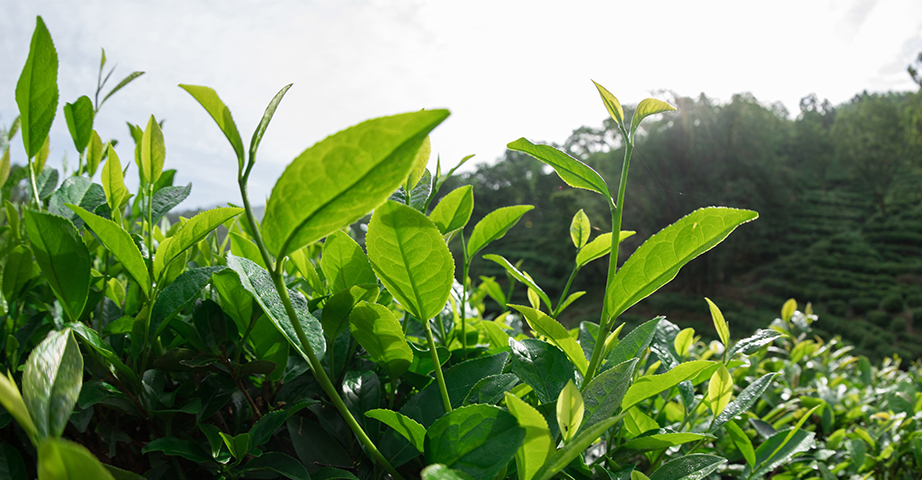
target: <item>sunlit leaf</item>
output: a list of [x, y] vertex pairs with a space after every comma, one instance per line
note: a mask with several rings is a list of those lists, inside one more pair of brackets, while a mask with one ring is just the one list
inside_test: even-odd
[[[600, 235], [584, 246], [577, 254], [575, 262], [579, 269], [592, 261], [608, 254], [611, 249], [611, 238], [612, 234], [609, 232]], [[619, 235], [619, 243], [623, 241], [637, 232], [632, 231], [621, 231]]]
[[523, 137], [506, 145], [511, 150], [522, 151], [553, 167], [562, 180], [572, 187], [586, 189], [603, 195], [611, 203], [611, 194], [607, 184], [600, 174], [586, 164], [562, 151], [547, 145], [535, 145]]
[[26, 154], [29, 158], [35, 157], [46, 142], [56, 111], [58, 99], [57, 73], [58, 69], [58, 58], [52, 39], [41, 17], [36, 17], [36, 26], [31, 39], [29, 54], [16, 86], [15, 97], [19, 109], [23, 141]]
[[110, 145], [107, 146], [108, 153], [106, 162], [101, 173], [101, 179], [102, 185], [105, 191], [107, 201], [111, 211], [120, 211], [131, 196], [124, 182], [124, 176], [121, 164], [114, 148]]
[[569, 442], [576, 434], [582, 422], [585, 411], [584, 403], [582, 396], [571, 379], [561, 391], [558, 397], [556, 404], [557, 422], [564, 442]]
[[643, 119], [651, 115], [671, 111], [676, 111], [675, 107], [661, 100], [650, 98], [648, 98], [641, 101], [636, 108], [633, 116], [631, 129], [632, 133], [636, 131]]
[[66, 102], [63, 111], [68, 129], [74, 142], [75, 148], [79, 153], [83, 153], [90, 139], [90, 135], [93, 130], [94, 109], [91, 99], [85, 95], [78, 98], [73, 104]]
[[185, 90], [197, 100], [204, 109], [208, 112], [232, 146], [238, 160], [239, 169], [242, 169], [244, 164], [244, 149], [241, 138], [230, 111], [212, 88], [203, 86], [180, 84], [179, 87]]
[[72, 321], [78, 321], [86, 303], [89, 292], [91, 263], [89, 252], [79, 233], [70, 221], [58, 216], [29, 209], [24, 209], [24, 219], [33, 254], [53, 292], [60, 302], [68, 318]]
[[443, 197], [429, 215], [430, 220], [434, 221], [440, 232], [444, 235], [465, 226], [469, 220], [474, 207], [474, 199], [471, 185], [465, 185], [454, 190]]
[[137, 246], [129, 234], [115, 222], [96, 215], [76, 205], [68, 205], [87, 225], [98, 237], [103, 244], [122, 264], [128, 274], [132, 276], [139, 285], [146, 296], [150, 295], [151, 282], [145, 262]]
[[423, 452], [426, 429], [416, 421], [398, 412], [384, 409], [373, 409], [365, 412], [365, 416], [381, 421], [396, 431], [408, 440], [421, 453]]
[[535, 332], [548, 338], [548, 340], [566, 353], [573, 365], [584, 375], [588, 367], [588, 363], [579, 344], [574, 338], [570, 336], [566, 328], [557, 321], [539, 310], [523, 306], [515, 305], [508, 305], [519, 311], [525, 318], [528, 323]]
[[505, 396], [506, 405], [510, 413], [516, 417], [520, 426], [525, 429], [525, 437], [521, 446], [515, 455], [518, 475], [518, 480], [531, 480], [555, 448], [546, 420], [543, 415], [530, 405], [517, 397], [507, 392]]
[[612, 95], [609, 91], [595, 81], [593, 81], [603, 101], [607, 110], [612, 118], [619, 126], [623, 126], [624, 122], [624, 116], [623, 109], [617, 98]]
[[624, 396], [622, 403], [622, 409], [626, 410], [644, 400], [674, 387], [683, 381], [691, 379], [707, 369], [712, 368], [717, 369], [720, 364], [715, 362], [701, 360], [697, 360], [681, 364], [666, 373], [641, 377], [635, 380]]
[[545, 292], [525, 273], [518, 269], [502, 256], [493, 254], [488, 254], [483, 256], [484, 259], [490, 260], [495, 262], [504, 268], [512, 277], [526, 285], [530, 289], [543, 301], [550, 311], [552, 307], [550, 300]]
[[323, 254], [321, 258], [321, 268], [328, 283], [331, 293], [337, 293], [358, 284], [376, 283], [376, 279], [365, 253], [355, 240], [342, 231], [336, 231], [327, 237], [323, 245]]
[[38, 460], [37, 468], [38, 478], [42, 480], [80, 480], [84, 479], [115, 480], [112, 474], [89, 450], [79, 444], [59, 438], [43, 441], [37, 448]]
[[156, 183], [162, 173], [165, 159], [165, 147], [163, 135], [159, 124], [152, 114], [142, 135], [140, 153], [140, 166], [142, 182], [151, 183]]
[[514, 456], [525, 436], [525, 429], [519, 426], [517, 418], [505, 410], [489, 405], [472, 405], [455, 409], [432, 424], [427, 431], [425, 442], [425, 456], [427, 463], [439, 463], [458, 470], [479, 479], [494, 478]]
[[588, 241], [591, 231], [591, 225], [589, 220], [583, 209], [579, 209], [571, 221], [569, 231], [572, 242], [577, 249], [580, 249], [585, 246]]
[[468, 259], [472, 259], [480, 250], [490, 243], [504, 236], [506, 232], [514, 226], [525, 213], [535, 208], [530, 205], [517, 205], [515, 206], [503, 207], [489, 213], [475, 225], [467, 244], [466, 254]]
[[705, 299], [709, 307], [709, 308], [713, 323], [721, 341], [726, 349], [730, 347], [730, 341], [729, 326], [723, 315], [715, 303], [705, 296]]
[[209, 233], [229, 219], [243, 212], [241, 208], [228, 207], [208, 210], [199, 213], [190, 219], [172, 236], [161, 242], [157, 249], [154, 261], [154, 275], [157, 279], [167, 266], [182, 253], [187, 249], [193, 246], [206, 237]]
[[27, 360], [23, 374], [23, 398], [36, 429], [38, 438], [60, 437], [72, 413], [81, 389], [83, 377], [83, 359], [79, 347], [70, 329], [57, 332], [53, 332], [32, 351]]
[[413, 358], [413, 354], [408, 345], [402, 330], [402, 326], [392, 312], [385, 306], [363, 301], [359, 301], [349, 315], [349, 326], [353, 337], [368, 353], [374, 361], [386, 369], [392, 378], [397, 378], [408, 368]]
[[733, 389], [733, 381], [728, 369], [723, 364], [711, 376], [708, 387], [708, 401], [713, 414], [717, 416], [722, 413], [732, 397]]

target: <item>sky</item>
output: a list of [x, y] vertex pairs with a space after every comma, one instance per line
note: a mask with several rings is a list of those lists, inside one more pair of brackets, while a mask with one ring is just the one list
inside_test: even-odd
[[[327, 136], [366, 119], [427, 108], [448, 108], [453, 114], [432, 133], [432, 167], [438, 156], [444, 168], [456, 165], [465, 155], [476, 154], [469, 164], [494, 162], [503, 155], [506, 144], [522, 136], [543, 143], [563, 143], [575, 128], [600, 125], [607, 113], [590, 79], [606, 87], [625, 104], [635, 104], [646, 97], [695, 96], [701, 93], [724, 102], [737, 93], [749, 92], [765, 104], [780, 102], [796, 117], [799, 99], [811, 93], [839, 105], [861, 91], [915, 90], [905, 68], [922, 50], [922, 0], [779, 0], [759, 2], [713, 0], [581, 1], [425, 0], [209, 1], [1, 0], [0, 11], [0, 125], [9, 126], [18, 113], [14, 93], [38, 14], [42, 17], [52, 35], [58, 55], [59, 106], [52, 130], [49, 165], [60, 169], [65, 156], [72, 172], [78, 157], [61, 112], [64, 103], [95, 93], [101, 48], [105, 48], [108, 68], [118, 65], [105, 92], [135, 69], [147, 73], [105, 102], [93, 126], [104, 140], [119, 139], [117, 150], [124, 163], [134, 155], [126, 121], [145, 126], [150, 115], [165, 121], [166, 168], [177, 168], [175, 184], [193, 183], [192, 193], [179, 210], [240, 203], [233, 150], [209, 116], [178, 83], [214, 87], [233, 115], [245, 144], [268, 103], [281, 87], [293, 82], [262, 141], [250, 185], [251, 202], [262, 205], [284, 169], [300, 152]], [[20, 135], [11, 146], [12, 163], [26, 163]], [[137, 167], [129, 171], [129, 189], [137, 189]]]

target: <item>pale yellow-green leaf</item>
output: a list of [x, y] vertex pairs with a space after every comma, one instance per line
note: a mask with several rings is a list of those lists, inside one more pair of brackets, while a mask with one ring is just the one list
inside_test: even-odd
[[8, 179], [11, 167], [10, 164], [10, 158], [9, 147], [3, 153], [0, 159], [0, 188], [4, 185]]
[[693, 328], [687, 328], [680, 331], [676, 336], [674, 343], [675, 348], [680, 357], [683, 357], [689, 353], [689, 351], [693, 344], [695, 332]]
[[0, 375], [0, 403], [11, 415], [19, 424], [34, 443], [37, 439], [37, 432], [25, 403], [12, 377], [8, 371], [7, 376]]
[[708, 400], [712, 411], [715, 416], [719, 415], [725, 408], [732, 398], [733, 388], [733, 381], [728, 370], [725, 365], [721, 365], [711, 376], [708, 387]]
[[93, 130], [90, 135], [90, 139], [86, 153], [87, 171], [92, 179], [103, 157], [103, 151], [105, 146], [102, 141], [97, 132]]
[[641, 101], [635, 110], [631, 128], [632, 132], [636, 131], [643, 119], [651, 115], [672, 111], [676, 111], [675, 107], [661, 100], [650, 98], [648, 98]]
[[574, 245], [579, 250], [587, 244], [591, 230], [591, 225], [587, 215], [585, 213], [581, 208], [574, 216], [571, 222], [569, 232]]
[[141, 176], [142, 182], [155, 183], [159, 178], [162, 172], [165, 159], [165, 146], [162, 131], [156, 120], [152, 114], [142, 135], [140, 156], [141, 166]]
[[405, 181], [404, 187], [407, 192], [411, 191], [419, 182], [425, 172], [431, 153], [431, 144], [430, 137], [427, 135], [415, 157], [414, 163], [406, 182]]
[[730, 339], [728, 323], [719, 309], [716, 304], [706, 297], [704, 298], [708, 304], [713, 323], [721, 341], [726, 349], [730, 347], [729, 343]]
[[35, 170], [35, 174], [38, 175], [43, 169], [50, 153], [50, 136], [45, 139], [42, 147], [37, 153], [34, 159]]
[[618, 125], [623, 125], [624, 121], [624, 116], [623, 109], [618, 99], [602, 86], [594, 81], [593, 82], [598, 90], [608, 112]]
[[547, 459], [555, 447], [545, 418], [538, 410], [509, 392], [505, 392], [505, 402], [509, 412], [515, 416], [520, 426], [524, 428], [526, 433], [523, 443], [515, 455], [519, 480], [531, 480]]
[[574, 437], [582, 421], [585, 410], [582, 396], [572, 380], [569, 380], [559, 394], [556, 409], [558, 425], [564, 441], [567, 442]]
[[131, 196], [124, 182], [124, 177], [122, 168], [119, 158], [111, 144], [108, 147], [108, 154], [106, 162], [101, 173], [101, 181], [105, 192], [108, 205], [113, 212], [120, 211]]
[[784, 303], [781, 312], [781, 317], [785, 322], [790, 321], [794, 313], [797, 309], [797, 303], [795, 299], [791, 298]]

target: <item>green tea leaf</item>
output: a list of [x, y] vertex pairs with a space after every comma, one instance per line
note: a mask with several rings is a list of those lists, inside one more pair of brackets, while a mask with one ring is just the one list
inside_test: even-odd
[[220, 431], [219, 433], [232, 456], [236, 459], [242, 459], [247, 453], [249, 449], [249, 445], [250, 441], [248, 432], [234, 436], [228, 435]]
[[724, 239], [739, 225], [757, 218], [758, 214], [752, 211], [717, 207], [710, 207], [696, 210], [648, 239], [637, 249], [618, 271], [606, 292], [606, 311], [608, 317], [617, 317], [631, 306], [650, 295], [675, 277], [682, 266], [718, 244]]
[[519, 311], [525, 318], [527, 322], [535, 332], [548, 338], [548, 340], [562, 350], [583, 376], [585, 374], [588, 367], [588, 362], [579, 344], [559, 322], [539, 310], [523, 306], [515, 305], [508, 305]]
[[571, 222], [569, 231], [572, 242], [577, 249], [580, 249], [587, 244], [591, 231], [591, 225], [589, 220], [583, 209], [580, 209], [574, 216]]
[[525, 429], [525, 437], [521, 446], [515, 455], [519, 480], [531, 480], [554, 450], [555, 446], [544, 416], [533, 407], [515, 396], [507, 392], [505, 395], [506, 405], [510, 413], [516, 417], [520, 426]]
[[324, 242], [321, 260], [321, 268], [328, 283], [331, 293], [337, 293], [358, 284], [375, 284], [377, 280], [364, 251], [349, 235], [341, 231], [336, 231], [328, 236]]
[[[679, 356], [680, 359], [689, 353], [690, 350], [693, 345], [694, 337], [695, 332], [693, 328], [686, 328], [677, 333], [674, 342], [674, 347]], [[732, 358], [729, 354], [727, 358]]]
[[754, 467], [756, 460], [753, 446], [749, 438], [737, 424], [731, 421], [725, 424], [726, 430], [730, 437], [741, 453], [750, 468]]
[[0, 157], [0, 187], [4, 186], [9, 177], [11, 167], [10, 162], [10, 157], [9, 148], [6, 148]]
[[[57, 187], [57, 183], [59, 178], [58, 170], [49, 168], [49, 169], [43, 169], [36, 179], [36, 187], [40, 199], [44, 200], [51, 196]], [[31, 184], [29, 184], [30, 197], [32, 193]], [[27, 174], [25, 178], [29, 178]]]
[[352, 310], [349, 316], [349, 324], [352, 335], [359, 344], [367, 351], [374, 361], [386, 369], [393, 380], [398, 377], [409, 367], [414, 355], [408, 346], [401, 325], [394, 315], [386, 306], [360, 301]]
[[620, 448], [640, 452], [659, 450], [695, 441], [716, 439], [713, 435], [684, 432], [673, 432], [666, 429], [659, 429], [652, 433], [639, 436], [628, 441], [621, 445]]
[[330, 341], [335, 341], [348, 325], [349, 316], [355, 306], [361, 301], [374, 302], [380, 293], [377, 283], [366, 283], [352, 286], [331, 296], [324, 305], [320, 320], [324, 333]]
[[68, 129], [74, 142], [75, 148], [79, 153], [83, 153], [90, 140], [90, 135], [93, 130], [93, 122], [95, 113], [92, 102], [89, 97], [84, 95], [78, 98], [73, 104], [66, 102], [63, 111]]
[[632, 122], [631, 131], [632, 135], [636, 131], [643, 119], [651, 115], [676, 110], [676, 108], [666, 102], [656, 99], [648, 98], [641, 101], [635, 110]]
[[738, 415], [752, 407], [755, 403], [761, 397], [771, 384], [775, 377], [780, 374], [778, 371], [764, 375], [747, 386], [734, 400], [727, 404], [726, 408], [716, 416], [708, 431], [710, 433], [714, 433], [721, 427]]
[[390, 201], [377, 208], [370, 221], [366, 238], [368, 257], [377, 276], [398, 302], [415, 317], [425, 321], [436, 316], [445, 307], [453, 283], [454, 261], [437, 227], [423, 214], [410, 207]]
[[53, 292], [60, 302], [68, 318], [72, 321], [77, 321], [81, 315], [89, 293], [91, 261], [88, 250], [76, 228], [69, 220], [58, 216], [29, 209], [23, 209], [25, 224], [34, 256]]
[[578, 456], [610, 428], [620, 421], [620, 417], [614, 417], [608, 419], [580, 432], [573, 440], [562, 448], [556, 451], [535, 474], [534, 478], [541, 480], [549, 480]]
[[249, 154], [250, 162], [255, 162], [256, 154], [258, 147], [267, 128], [277, 108], [287, 91], [291, 88], [292, 84], [288, 84], [281, 89], [273, 98], [267, 106], [261, 119], [252, 136], [249, 149]]
[[582, 396], [571, 379], [569, 380], [559, 394], [556, 404], [557, 421], [564, 442], [567, 442], [575, 436], [583, 420], [585, 409]]
[[[611, 249], [611, 231], [600, 235], [583, 247], [577, 254], [575, 262], [577, 267], [581, 268], [592, 261], [608, 254]], [[637, 232], [632, 231], [621, 231], [619, 234], [619, 243]]]
[[315, 464], [330, 465], [347, 468], [352, 468], [352, 461], [349, 455], [337, 440], [316, 423], [301, 416], [292, 416], [285, 422], [294, 448], [302, 464], [307, 465]]
[[623, 398], [631, 383], [636, 366], [639, 360], [635, 357], [617, 365], [596, 376], [587, 384], [583, 388], [583, 395], [586, 413], [582, 429], [587, 429], [609, 418], [620, 408]]
[[26, 245], [18, 245], [9, 252], [3, 269], [2, 288], [2, 292], [3, 296], [7, 301], [11, 301], [19, 296], [20, 289], [30, 280], [40, 274], [35, 267], [31, 250]]
[[29, 158], [35, 157], [46, 142], [56, 111], [58, 99], [57, 73], [58, 67], [58, 58], [52, 39], [41, 17], [36, 17], [36, 26], [31, 40], [29, 54], [16, 86], [15, 97], [19, 110], [23, 142], [26, 153]]
[[25, 365], [23, 376], [23, 398], [36, 429], [38, 439], [45, 439], [61, 436], [72, 413], [81, 389], [83, 373], [83, 358], [71, 331], [65, 330], [57, 332], [51, 332], [48, 337], [33, 349]]
[[510, 362], [510, 369], [525, 383], [532, 387], [541, 402], [546, 403], [554, 402], [568, 381], [576, 379], [573, 365], [569, 362], [566, 355], [557, 347], [539, 340], [526, 338], [520, 342], [510, 339], [510, 344], [512, 355]]
[[82, 323], [78, 322], [73, 322], [65, 324], [65, 328], [71, 329], [81, 338], [85, 345], [89, 345], [94, 350], [105, 360], [111, 364], [121, 373], [137, 384], [139, 380], [136, 372], [127, 367], [114, 352], [112, 348], [108, 343], [104, 342], [96, 331]]
[[416, 421], [398, 412], [384, 409], [373, 409], [365, 412], [365, 416], [375, 419], [389, 426], [404, 437], [421, 453], [424, 451], [424, 442], [426, 434], [426, 429]]
[[236, 256], [246, 258], [254, 262], [262, 268], [266, 269], [267, 267], [264, 261], [258, 246], [252, 241], [242, 235], [235, 232], [229, 232], [231, 243], [230, 251]]
[[[227, 267], [238, 274], [242, 285], [253, 297], [262, 309], [288, 341], [305, 360], [308, 358], [304, 348], [299, 340], [273, 282], [268, 272], [249, 260], [227, 253]], [[289, 294], [301, 325], [314, 353], [318, 358], [322, 358], [326, 347], [320, 322], [309, 313], [306, 298], [296, 291], [289, 290]]]
[[472, 405], [456, 409], [440, 418], [428, 429], [425, 439], [425, 456], [428, 463], [439, 463], [461, 471], [475, 478], [494, 478], [514, 456], [525, 436], [526, 430], [519, 426], [516, 417], [506, 411], [494, 406], [486, 405]]
[[201, 448], [198, 443], [189, 440], [172, 437], [161, 437], [147, 443], [141, 450], [142, 454], [146, 454], [152, 452], [162, 452], [166, 455], [171, 456], [179, 456], [196, 463], [212, 462], [212, 457]]
[[165, 146], [162, 132], [158, 122], [157, 122], [152, 114], [145, 129], [141, 140], [140, 159], [140, 171], [142, 182], [149, 183], [156, 183], [162, 173], [165, 159]]
[[48, 157], [50, 154], [50, 136], [46, 137], [45, 141], [41, 148], [35, 156], [34, 159], [34, 168], [36, 172], [42, 172]]
[[111, 211], [121, 211], [131, 196], [124, 182], [124, 176], [120, 160], [113, 147], [107, 144], [108, 153], [106, 162], [101, 173], [101, 180], [106, 196], [107, 201]]
[[431, 464], [422, 470], [421, 475], [422, 480], [473, 480], [473, 477], [461, 471], [449, 468], [442, 464]]
[[[667, 462], [650, 475], [650, 480], [701, 480], [705, 478], [712, 472], [722, 465], [727, 462], [727, 459], [717, 456], [702, 454], [690, 454]], [[744, 474], [741, 478], [747, 478]]]
[[16, 421], [34, 443], [39, 440], [36, 428], [33, 422], [28, 409], [12, 377], [8, 371], [7, 376], [0, 374], [0, 404]]
[[784, 303], [781, 313], [781, 318], [786, 322], [790, 320], [794, 313], [797, 309], [797, 303], [795, 299], [791, 298]]
[[70, 441], [58, 438], [53, 438], [45, 441], [38, 445], [38, 463], [37, 467], [38, 478], [45, 480], [81, 480], [90, 478], [101, 480], [115, 480], [107, 468], [90, 452], [85, 447]]
[[454, 190], [443, 197], [429, 215], [430, 220], [434, 222], [442, 234], [445, 235], [456, 230], [463, 228], [469, 220], [473, 210], [474, 203], [474, 199], [471, 185], [465, 185]]
[[561, 303], [557, 310], [558, 315], [565, 310], [568, 306], [588, 292], [583, 291], [579, 291], [571, 294]]
[[772, 342], [778, 338], [787, 335], [772, 329], [758, 329], [755, 334], [737, 342], [729, 351], [725, 358], [732, 359], [735, 354], [739, 352], [749, 355], [753, 354], [765, 345]]
[[101, 186], [92, 182], [87, 177], [68, 177], [62, 184], [60, 188], [51, 195], [48, 206], [48, 212], [71, 220], [77, 228], [83, 227], [83, 220], [64, 205], [69, 204], [78, 205], [88, 211], [94, 211], [98, 207], [106, 203], [105, 191]]
[[240, 470], [242, 472], [262, 470], [269, 470], [280, 474], [286, 478], [294, 480], [311, 480], [311, 476], [301, 462], [283, 453], [277, 452], [266, 452], [258, 457], [253, 458], [246, 463]]
[[99, 238], [103, 244], [122, 264], [128, 274], [132, 276], [141, 288], [146, 297], [150, 297], [151, 282], [147, 267], [139, 249], [129, 234], [120, 226], [114, 222], [89, 212], [77, 205], [68, 205], [87, 225]]
[[549, 145], [535, 145], [523, 137], [508, 144], [507, 149], [524, 152], [553, 167], [562, 180], [572, 187], [585, 189], [596, 192], [604, 196], [607, 202], [611, 202], [611, 194], [605, 180], [593, 169], [581, 161]]
[[512, 277], [526, 285], [530, 289], [543, 301], [549, 310], [552, 310], [552, 306], [550, 300], [544, 291], [526, 274], [518, 269], [502, 256], [494, 254], [488, 254], [483, 256], [484, 259], [490, 260], [495, 262], [504, 268]]
[[127, 76], [107, 94], [99, 104], [99, 109], [103, 105], [105, 101], [113, 95], [132, 81], [145, 73], [146, 72], [140, 71], [135, 71]]
[[278, 257], [282, 257], [339, 229], [352, 223], [385, 201], [390, 195], [407, 177], [420, 146], [429, 132], [449, 116], [446, 110], [429, 110], [370, 120], [335, 134], [307, 149], [292, 162], [278, 180], [267, 203], [263, 225], [263, 231], [268, 249]]
[[708, 386], [708, 402], [713, 413], [716, 416], [723, 412], [732, 397], [733, 389], [733, 381], [728, 370], [725, 365], [721, 364], [711, 377]]
[[242, 141], [230, 111], [212, 88], [201, 86], [180, 84], [179, 87], [185, 90], [197, 100], [200, 104], [210, 115], [229, 141], [235, 153], [238, 160], [239, 169], [242, 170], [244, 163], [244, 149]]
[[313, 264], [310, 260], [305, 252], [305, 248], [302, 248], [291, 253], [289, 257], [303, 277], [315, 292], [320, 293], [324, 291], [323, 285], [318, 274]]
[[475, 384], [465, 399], [463, 404], [489, 404], [493, 405], [498, 404], [505, 394], [513, 389], [520, 381], [518, 377], [510, 372], [505, 374], [491, 375], [483, 378]]
[[151, 211], [151, 222], [155, 225], [159, 223], [162, 217], [183, 201], [191, 192], [192, 184], [190, 183], [185, 186], [165, 186], [156, 190], [153, 196]]
[[201, 267], [188, 270], [182, 273], [159, 294], [151, 311], [150, 326], [148, 333], [150, 339], [155, 339], [166, 329], [172, 317], [179, 313], [185, 305], [197, 298], [201, 290], [212, 281], [212, 276], [226, 268], [223, 266], [216, 266], [212, 267]]
[[726, 348], [729, 348], [730, 344], [730, 337], [728, 324], [718, 307], [709, 298], [705, 297], [705, 299], [709, 307], [713, 323], [721, 341]]
[[535, 208], [530, 205], [517, 205], [500, 208], [488, 214], [475, 225], [467, 245], [466, 254], [468, 259], [472, 259], [480, 250], [490, 243], [504, 236], [506, 232], [514, 226], [525, 213]]
[[622, 340], [615, 345], [607, 356], [606, 359], [608, 365], [617, 365], [629, 359], [638, 357], [648, 348], [655, 337], [658, 324], [665, 318], [663, 317], [657, 317], [637, 327], [633, 330]]
[[795, 428], [791, 428], [776, 433], [760, 445], [755, 451], [755, 469], [747, 466], [742, 475], [745, 478], [760, 478], [772, 471], [780, 465], [789, 461], [795, 455], [813, 448], [815, 433]]
[[635, 380], [626, 393], [622, 401], [622, 409], [626, 410], [644, 400], [674, 387], [683, 381], [693, 378], [710, 367], [716, 369], [720, 364], [715, 362], [700, 360], [680, 364], [666, 373], [641, 377]]
[[193, 246], [208, 235], [213, 230], [229, 219], [243, 212], [241, 208], [226, 207], [228, 208], [218, 208], [204, 211], [194, 216], [187, 222], [172, 236], [161, 242], [156, 252], [154, 263], [154, 278], [159, 278], [167, 266], [182, 253], [187, 249]]
[[[283, 377], [289, 357], [289, 343], [286, 336], [282, 333], [279, 330], [267, 315], [260, 315], [251, 331], [250, 338], [254, 350], [258, 358], [275, 363], [276, 367], [269, 376], [272, 381], [277, 382]], [[246, 299], [250, 299], [248, 294]], [[244, 328], [239, 331], [245, 331]]]
[[89, 174], [91, 178], [97, 169], [99, 164], [102, 160], [103, 156], [104, 144], [96, 131], [92, 130], [90, 133], [90, 139], [88, 144], [88, 148], [86, 152], [86, 170]]
[[9, 444], [2, 444], [0, 447], [0, 477], [9, 480], [28, 480], [25, 464], [20, 453], [16, 448]]
[[623, 109], [617, 98], [612, 95], [609, 91], [599, 84], [594, 81], [592, 82], [596, 87], [608, 112], [618, 125], [623, 127], [624, 121], [624, 116]]
[[427, 135], [416, 154], [413, 166], [403, 186], [406, 191], [411, 192], [423, 176], [424, 173], [428, 164], [431, 153], [431, 142], [429, 136]]

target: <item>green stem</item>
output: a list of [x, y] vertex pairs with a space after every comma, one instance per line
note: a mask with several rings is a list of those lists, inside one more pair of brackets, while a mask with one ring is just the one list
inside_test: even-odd
[[437, 380], [446, 413], [452, 412], [452, 408], [443, 374], [441, 368], [441, 363], [440, 363], [429, 321], [427, 319], [424, 323], [427, 340], [433, 362]]
[[584, 381], [584, 386], [592, 379], [600, 365], [601, 359], [601, 354], [604, 349], [604, 345], [615, 319], [610, 317], [607, 308], [607, 296], [616, 275], [619, 250], [621, 225], [627, 180], [633, 146], [633, 140], [622, 127], [622, 133], [626, 141], [625, 152], [618, 194], [617, 202], [610, 205], [612, 218], [612, 243], [609, 258], [609, 265], [606, 286], [606, 298], [603, 302], [602, 314], [600, 320], [599, 336], [594, 347], [589, 366]]
[[36, 174], [34, 170], [34, 163], [31, 157], [28, 160], [30, 178], [34, 200], [38, 209], [41, 210], [42, 206], [41, 201], [39, 197], [39, 193], [37, 189]]
[[[466, 358], [467, 345], [466, 326], [466, 308], [467, 280], [469, 272], [470, 260], [467, 256], [466, 245], [462, 230], [459, 234], [461, 241], [462, 253], [463, 257], [462, 276], [461, 280], [462, 286], [462, 291], [461, 304], [459, 310], [460, 314], [461, 328], [462, 360]], [[443, 335], [443, 340], [446, 340]]]
[[[404, 479], [385, 458], [355, 419], [337, 391], [309, 343], [291, 300], [281, 272], [284, 258], [280, 258], [269, 272], [278, 293], [291, 323], [308, 359], [309, 364], [314, 376], [348, 425], [373, 458], [379, 463], [397, 480]], [[244, 173], [238, 174], [238, 181], [240, 188], [246, 216], [256, 243], [267, 266], [273, 264], [258, 227], [247, 195], [247, 179], [250, 168]], [[253, 163], [251, 158], [250, 167]]]
[[580, 268], [579, 265], [575, 266], [557, 303], [557, 305], [552, 313], [552, 317], [556, 318], [559, 314], [561, 310], [561, 307], [568, 293], [574, 279]]

